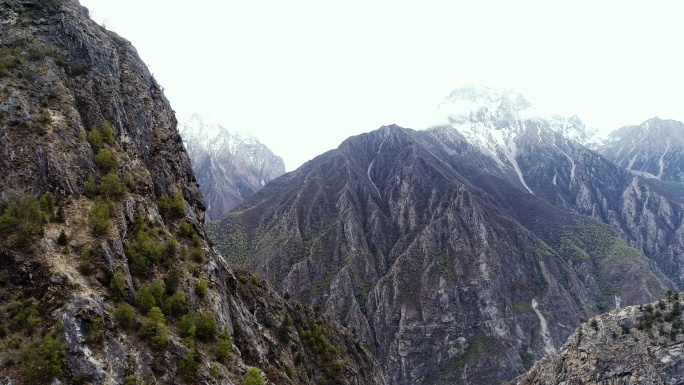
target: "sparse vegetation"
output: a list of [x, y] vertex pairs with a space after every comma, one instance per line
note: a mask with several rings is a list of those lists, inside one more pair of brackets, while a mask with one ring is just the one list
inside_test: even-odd
[[23, 347], [20, 352], [20, 372], [24, 382], [28, 384], [47, 383], [55, 376], [61, 373], [64, 364], [65, 350], [63, 345], [59, 339], [54, 338], [50, 335], [46, 335], [40, 342], [36, 341], [31, 342]]
[[125, 254], [131, 264], [133, 272], [138, 275], [145, 277], [149, 275], [152, 265], [161, 261], [164, 251], [164, 247], [163, 245], [152, 240], [143, 225], [140, 225], [135, 238], [125, 243]]

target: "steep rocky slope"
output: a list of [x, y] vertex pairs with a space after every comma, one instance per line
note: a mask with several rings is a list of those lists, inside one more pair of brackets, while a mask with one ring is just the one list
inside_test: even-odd
[[239, 384], [249, 379], [250, 383], [307, 384], [321, 383], [380, 384], [385, 381], [374, 359], [351, 334], [297, 301], [283, 299], [257, 277], [230, 269], [224, 260], [207, 245], [202, 228], [205, 206], [167, 98], [129, 42], [95, 24], [76, 0], [0, 1], [0, 338], [0, 377], [4, 382], [24, 384], [47, 383], [208, 383]]
[[511, 173], [493, 172], [501, 169], [499, 162], [464, 140], [462, 135], [450, 128], [418, 132], [390, 125], [370, 133], [349, 138], [337, 148], [310, 161], [297, 170], [276, 179], [210, 228], [223, 255], [234, 263], [249, 267], [278, 285], [281, 290], [317, 306], [327, 314], [353, 329], [377, 354], [392, 384], [425, 383], [493, 383], [513, 379], [536, 359], [555, 349], [583, 319], [609, 308], [614, 294], [620, 293], [628, 304], [656, 299], [671, 284], [648, 259], [612, 236], [609, 227], [555, 208], [526, 191], [519, 181], [510, 180]]
[[673, 294], [669, 299], [646, 305], [628, 307], [597, 316], [580, 326], [560, 349], [536, 363], [530, 371], [512, 382], [519, 385], [536, 384], [677, 384], [684, 382], [684, 358], [682, 351], [684, 344], [684, 335], [682, 315], [682, 302], [679, 294]]
[[605, 144], [596, 148], [596, 151], [625, 169], [643, 173], [644, 176], [661, 180], [680, 183], [684, 182], [684, 123], [672, 120], [662, 120], [656, 117], [648, 120], [639, 125], [628, 126], [618, 129], [607, 136]]
[[207, 216], [209, 220], [217, 220], [248, 197], [255, 193], [269, 181], [285, 173], [285, 166], [283, 160], [255, 138], [231, 134], [224, 126], [195, 114], [188, 121], [181, 124], [179, 130], [191, 160], [203, 196], [207, 206]]

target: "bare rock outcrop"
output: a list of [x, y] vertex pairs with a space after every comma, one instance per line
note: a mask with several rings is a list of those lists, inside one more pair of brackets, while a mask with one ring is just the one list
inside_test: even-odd
[[645, 305], [627, 307], [599, 315], [582, 324], [568, 339], [560, 349], [539, 361], [524, 375], [516, 379], [513, 383], [521, 385], [544, 384], [617, 384], [621, 385], [636, 384], [679, 384], [684, 382], [684, 338], [681, 313], [682, 303], [678, 298]]

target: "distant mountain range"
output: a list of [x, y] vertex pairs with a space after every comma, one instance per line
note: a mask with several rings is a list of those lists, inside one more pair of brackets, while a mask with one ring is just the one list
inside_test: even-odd
[[248, 197], [252, 195], [269, 181], [285, 173], [284, 162], [256, 138], [232, 133], [226, 128], [211, 119], [194, 114], [189, 120], [179, 125], [179, 130], [186, 148], [191, 158], [192, 164], [207, 206], [207, 216], [209, 220], [217, 220]]
[[[351, 329], [375, 351], [391, 384], [494, 383], [512, 379], [527, 370], [535, 360], [559, 347], [581, 321], [612, 307], [614, 295], [620, 295], [625, 305], [654, 301], [682, 281], [684, 244], [682, 186], [669, 178], [676, 166], [663, 165], [655, 175], [663, 179], [647, 178], [612, 161], [604, 151], [614, 140], [597, 147], [596, 130], [584, 125], [578, 117], [541, 116], [519, 92], [468, 87], [454, 90], [440, 107], [449, 113], [449, 125], [418, 132], [393, 125], [347, 139], [338, 148], [316, 157], [295, 171], [275, 179], [209, 228], [219, 249], [229, 261], [251, 269], [286, 292], [313, 305]], [[674, 138], [665, 157], [659, 154], [665, 164], [674, 158]]]

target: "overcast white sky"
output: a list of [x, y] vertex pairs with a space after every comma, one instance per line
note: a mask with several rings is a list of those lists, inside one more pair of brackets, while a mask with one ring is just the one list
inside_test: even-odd
[[454, 87], [466, 84], [516, 88], [541, 110], [568, 115], [576, 114], [588, 124], [607, 131], [629, 124], [638, 124], [651, 117], [684, 120], [684, 41], [683, 3], [675, 1], [567, 1], [324, 1], [272, 1], [80, 0], [89, 9], [94, 20], [131, 41], [164, 89], [181, 122], [194, 111], [208, 111], [228, 129], [252, 133], [284, 159], [289, 171], [324, 151], [335, 148], [347, 137], [393, 123], [420, 130], [436, 122], [435, 109]]

